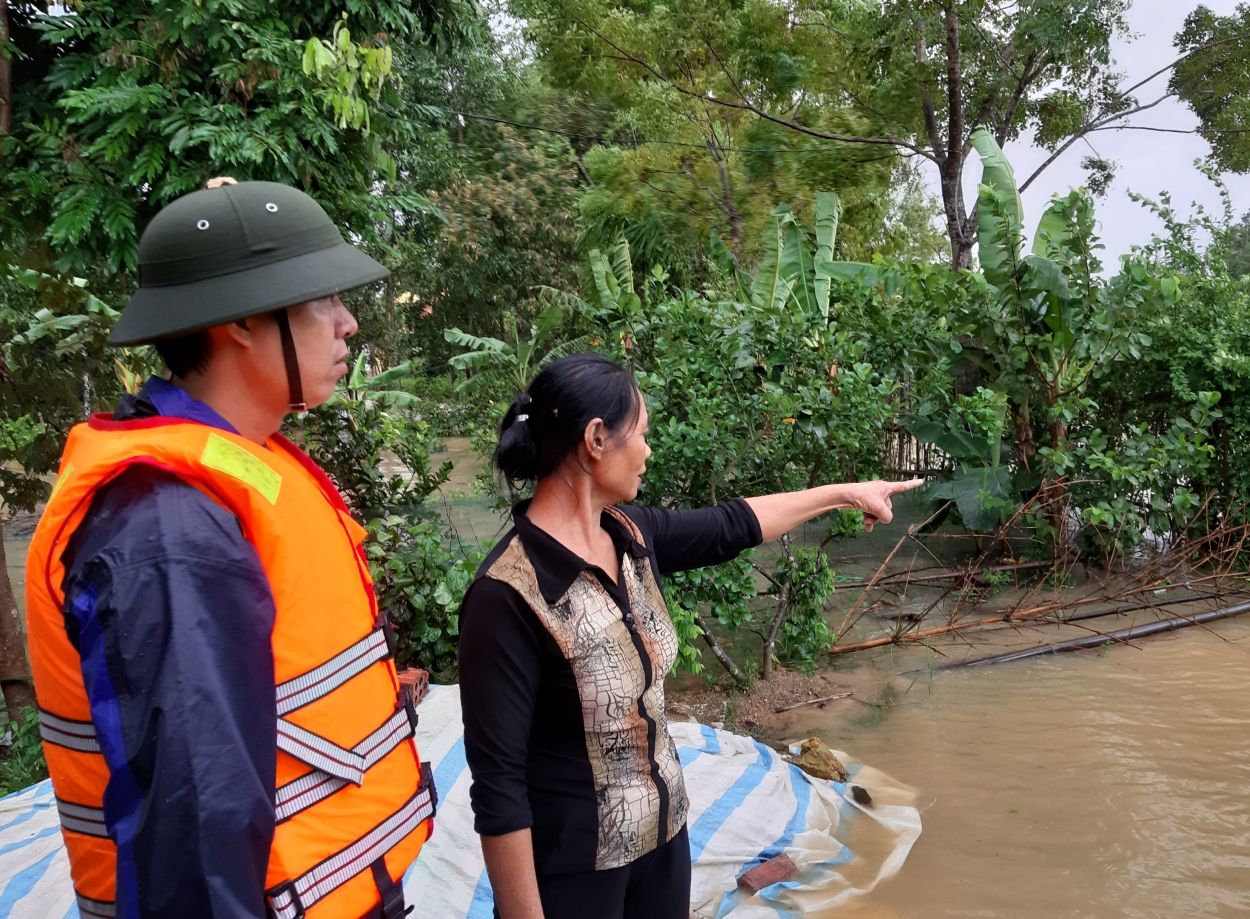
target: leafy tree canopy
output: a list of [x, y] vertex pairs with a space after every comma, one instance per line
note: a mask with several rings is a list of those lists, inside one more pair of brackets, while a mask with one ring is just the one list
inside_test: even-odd
[[1220, 169], [1240, 173], [1250, 172], [1250, 135], [1245, 133], [1250, 122], [1250, 5], [1242, 3], [1231, 16], [1219, 16], [1203, 4], [1187, 16], [1183, 29], [1175, 38], [1175, 45], [1185, 56], [1173, 72], [1170, 88], [1190, 106], [1200, 120], [1199, 133], [1212, 145], [1212, 158]]
[[805, 82], [825, 86], [845, 80], [840, 61], [823, 54], [826, 36], [803, 25], [790, 7], [760, 1], [626, 5], [596, 0], [522, 0], [513, 7], [527, 18], [545, 81], [570, 93], [576, 102], [608, 111], [603, 127], [617, 143], [596, 148], [586, 155], [585, 164], [592, 186], [580, 204], [589, 244], [607, 246], [620, 231], [629, 238], [635, 258], [645, 265], [663, 261], [673, 233], [697, 247], [714, 231], [735, 254], [744, 245], [749, 263], [759, 254], [751, 250], [776, 200], [789, 200], [797, 213], [809, 219], [817, 190], [838, 187], [844, 198], [843, 246], [866, 255], [868, 238], [880, 225], [896, 158], [892, 148], [831, 150], [817, 140], [762, 121], [748, 110], [714, 104], [707, 95], [731, 96], [740, 78], [770, 105], [801, 122], [836, 131], [868, 131], [872, 118], [851, 110], [844, 101], [819, 91], [804, 92]]
[[30, 239], [43, 239], [59, 271], [85, 273], [98, 264], [109, 274], [134, 271], [139, 231], [161, 206], [219, 174], [284, 182], [307, 189], [342, 223], [366, 239], [384, 240], [396, 215], [428, 208], [426, 201], [395, 181], [402, 168], [414, 168], [410, 153], [401, 163], [399, 151], [429, 146], [429, 120], [439, 114], [415, 104], [402, 78], [419, 70], [417, 58], [429, 52], [425, 32], [439, 12], [399, 0], [377, 3], [273, 2], [269, 0], [219, 0], [154, 8], [139, 0], [108, 4], [86, 0], [55, 14], [26, 3], [14, 9], [12, 131], [0, 144], [1, 235], [11, 249]]
[[[926, 159], [939, 173], [952, 260], [957, 268], [969, 265], [976, 229], [963, 198], [962, 177], [974, 129], [987, 126], [1000, 145], [1032, 126], [1040, 143], [1061, 153], [1075, 137], [1135, 110], [1133, 99], [1122, 93], [1110, 57], [1110, 39], [1124, 28], [1128, 0], [1024, 0], [1014, 3], [895, 0], [880, 5], [838, 0], [723, 0], [715, 3], [625, 4], [607, 0], [516, 0], [513, 7], [529, 19], [536, 50], [555, 83], [616, 104], [621, 123], [649, 140], [683, 129], [689, 135], [675, 138], [707, 146], [703, 173], [686, 166], [686, 182], [705, 187], [705, 205], [715, 205], [733, 220], [723, 205], [732, 175], [716, 158], [728, 146], [745, 147], [741, 169], [777, 189], [773, 197], [796, 197], [795, 188], [836, 187], [853, 215], [858, 191], [871, 197], [879, 176], [900, 152]], [[655, 194], [688, 204], [672, 190], [659, 187]], [[672, 164], [680, 152], [653, 155]]]

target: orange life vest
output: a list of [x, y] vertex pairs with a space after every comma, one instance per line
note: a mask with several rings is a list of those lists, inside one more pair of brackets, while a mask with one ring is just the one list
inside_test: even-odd
[[124, 422], [98, 415], [71, 431], [51, 498], [33, 539], [27, 563], [27, 628], [44, 745], [81, 915], [86, 919], [115, 915], [116, 847], [106, 832], [102, 808], [109, 772], [97, 741], [79, 657], [65, 629], [62, 553], [99, 489], [133, 464], [147, 464], [174, 473], [238, 517], [246, 539], [255, 547], [272, 591], [276, 612], [272, 635], [277, 701], [277, 822], [266, 880], [269, 910], [280, 919], [357, 919], [382, 907], [391, 915], [403, 875], [431, 833], [435, 799], [429, 767], [422, 768], [413, 737], [416, 718], [411, 699], [401, 692], [388, 644], [389, 628], [380, 617], [362, 544], [365, 531], [352, 519], [334, 486], [310, 459], [287, 440], [276, 435], [263, 447], [223, 430], [176, 418], [153, 418]]

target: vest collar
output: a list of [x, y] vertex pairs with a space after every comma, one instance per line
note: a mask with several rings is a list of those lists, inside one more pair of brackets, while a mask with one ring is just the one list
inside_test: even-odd
[[[534, 569], [540, 591], [547, 602], [552, 605], [565, 595], [582, 571], [600, 571], [598, 567], [587, 562], [529, 520], [525, 513], [531, 503], [529, 498], [513, 506], [512, 514], [516, 532]], [[601, 524], [611, 537], [618, 557], [628, 552], [638, 559], [651, 556], [651, 550], [638, 541], [623, 524], [605, 511], [601, 517]]]
[[157, 376], [152, 376], [146, 381], [137, 395], [123, 396], [113, 414], [113, 420], [125, 421], [154, 416], [177, 418], [196, 422], [237, 434], [237, 430], [217, 412], [206, 403], [196, 400], [184, 390]]

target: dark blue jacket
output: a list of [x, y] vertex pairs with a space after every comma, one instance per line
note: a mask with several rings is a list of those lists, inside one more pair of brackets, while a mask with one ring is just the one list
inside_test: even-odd
[[[276, 712], [271, 634], [275, 614], [273, 600], [257, 554], [242, 536], [238, 520], [184, 481], [158, 470], [138, 465], [100, 490], [64, 553], [66, 628], [80, 655], [94, 721], [111, 775], [104, 797], [105, 823], [118, 848], [117, 916], [127, 919], [263, 919], [266, 869], [275, 826]], [[167, 382], [153, 378], [137, 397], [125, 397], [114, 416], [119, 420], [157, 415], [176, 416], [234, 431], [215, 411]]]

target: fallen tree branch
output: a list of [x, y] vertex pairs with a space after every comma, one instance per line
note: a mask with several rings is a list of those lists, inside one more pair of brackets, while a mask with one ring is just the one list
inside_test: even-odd
[[[1057, 605], [1053, 604], [1022, 611], [1008, 611], [984, 618], [953, 623], [921, 631], [898, 633], [843, 646], [835, 646], [825, 650], [824, 654], [831, 656], [943, 635], [956, 633], [971, 628], [977, 628], [1004, 623], [1023, 624], [1034, 622], [1041, 624], [1058, 624], [1102, 616], [1207, 599], [1215, 595], [1190, 596], [1163, 601], [1088, 613], [1066, 618], [1044, 618], [1046, 614], [1070, 607], [1108, 601], [1116, 598], [1094, 598]], [[1128, 596], [1153, 588], [1144, 588], [1121, 595]]]
[[1188, 617], [1178, 617], [1142, 626], [1137, 626], [1109, 633], [1096, 635], [972, 660], [937, 666], [934, 671], [1012, 662], [1042, 655], [1097, 648], [1113, 642], [1128, 642], [1135, 639], [1203, 624], [1250, 613], [1250, 601]]
[[847, 698], [853, 696], [853, 692], [845, 692], [822, 698], [809, 700], [795, 704], [774, 709], [774, 713], [782, 713], [806, 706], [815, 705], [839, 699]]

